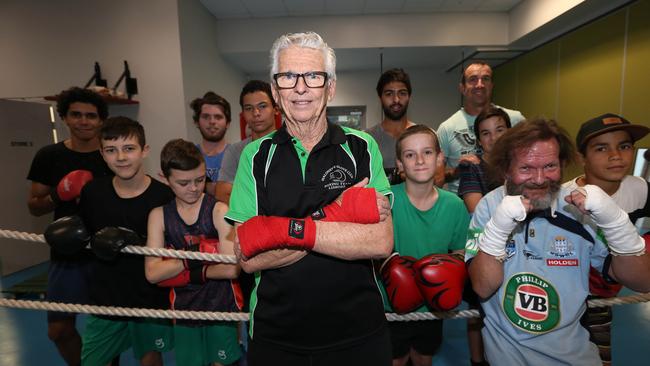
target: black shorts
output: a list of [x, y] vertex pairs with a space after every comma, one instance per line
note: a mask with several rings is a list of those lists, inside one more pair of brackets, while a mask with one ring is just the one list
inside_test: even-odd
[[442, 341], [442, 320], [426, 320], [424, 321], [397, 321], [389, 322], [390, 335], [392, 346], [392, 354], [393, 358], [400, 358], [406, 355], [411, 348], [423, 355], [431, 356], [436, 353]]
[[379, 333], [368, 338], [361, 343], [356, 343], [348, 347], [343, 347], [330, 350], [326, 350], [310, 352], [294, 352], [279, 348], [262, 341], [249, 340], [249, 345], [247, 355], [247, 361], [249, 366], [275, 365], [290, 366], [355, 366], [362, 365], [391, 366], [392, 362], [390, 351], [390, 341], [387, 330], [384, 329]]
[[[90, 262], [72, 262], [52, 260], [49, 265], [46, 301], [79, 304], [90, 304], [89, 290], [90, 288]], [[76, 313], [72, 313], [52, 311], [48, 311], [47, 316], [48, 322], [58, 321], [68, 319], [75, 319]]]

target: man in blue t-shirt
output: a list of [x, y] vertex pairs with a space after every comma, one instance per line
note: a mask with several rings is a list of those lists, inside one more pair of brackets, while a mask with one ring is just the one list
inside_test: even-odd
[[202, 136], [202, 141], [196, 145], [204, 156], [206, 167], [206, 176], [208, 180], [205, 187], [206, 192], [214, 196], [216, 189], [216, 184], [221, 166], [225, 150], [228, 146], [224, 137], [231, 121], [231, 111], [229, 102], [224, 98], [209, 90], [202, 98], [198, 98], [189, 103], [193, 111], [193, 119]]
[[[562, 168], [575, 154], [575, 148], [566, 133], [553, 121], [535, 119], [522, 122], [505, 133], [491, 152], [493, 163], [506, 184], [489, 193], [479, 202], [471, 222], [466, 247], [466, 261], [474, 290], [481, 298], [485, 314], [483, 336], [487, 359], [491, 364], [508, 365], [544, 365], [549, 364], [592, 365], [601, 363], [596, 346], [590, 342], [588, 332], [579, 322], [585, 311], [590, 266], [596, 268], [608, 281], [616, 281], [635, 290], [645, 292], [650, 289], [650, 257], [645, 252], [645, 244], [623, 210], [602, 190], [593, 184], [571, 190], [561, 187]], [[582, 223], [591, 219], [602, 231], [607, 247], [591, 226]]]

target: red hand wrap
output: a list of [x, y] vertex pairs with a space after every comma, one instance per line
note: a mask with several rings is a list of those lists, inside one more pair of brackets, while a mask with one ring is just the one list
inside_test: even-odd
[[385, 260], [380, 269], [382, 278], [390, 304], [395, 312], [401, 314], [413, 311], [424, 304], [424, 300], [416, 283], [415, 278], [415, 273], [412, 266], [416, 262], [415, 258], [408, 256], [400, 256], [395, 253]]
[[185, 269], [175, 276], [171, 278], [159, 282], [156, 284], [160, 287], [182, 287], [186, 286], [191, 283], [194, 284], [204, 284], [207, 279], [207, 270], [208, 266], [200, 266], [189, 270]]
[[61, 201], [70, 201], [78, 198], [84, 185], [93, 179], [93, 176], [91, 172], [86, 170], [73, 170], [61, 179], [57, 186], [56, 193]]
[[340, 205], [335, 201], [315, 212], [311, 215], [312, 219], [334, 222], [347, 222], [363, 224], [369, 224], [378, 223], [380, 219], [375, 188], [350, 187], [343, 192]]
[[424, 257], [416, 262], [412, 267], [416, 273], [416, 282], [425, 300], [430, 308], [435, 311], [448, 311], [453, 309], [461, 303], [463, 291], [467, 277], [467, 273], [464, 261], [456, 256], [447, 254], [433, 254]]
[[173, 277], [159, 282], [156, 284], [160, 287], [183, 287], [190, 283], [190, 273], [187, 269], [180, 272], [180, 273]]
[[314, 222], [311, 218], [302, 219], [268, 216], [255, 216], [243, 223], [237, 230], [241, 252], [245, 258], [250, 258], [262, 252], [275, 249], [288, 248], [297, 248], [309, 250], [313, 249], [316, 238], [316, 226]]

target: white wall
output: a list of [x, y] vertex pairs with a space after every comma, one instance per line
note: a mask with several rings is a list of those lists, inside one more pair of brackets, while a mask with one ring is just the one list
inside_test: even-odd
[[226, 19], [218, 22], [218, 46], [224, 53], [266, 51], [277, 37], [285, 33], [312, 30], [317, 32], [334, 48], [415, 47], [473, 45], [506, 45], [508, 41], [508, 13], [480, 13], [396, 14], [387, 15], [295, 17], [239, 19]]
[[144, 126], [153, 152], [147, 163], [147, 170], [152, 174], [159, 170], [158, 155], [163, 143], [171, 137], [187, 137], [183, 96], [177, 0], [118, 0], [104, 1], [60, 0], [56, 1], [38, 0], [27, 1], [11, 0], [2, 2], [0, 6], [0, 71], [0, 97], [18, 97], [51, 95], [74, 85], [83, 86], [93, 73], [94, 62], [98, 61], [110, 87], [114, 84], [123, 70], [123, 60], [127, 60], [133, 77], [138, 79], [139, 94], [133, 97], [141, 103], [137, 106], [123, 106], [111, 108], [111, 115], [122, 114], [137, 118]]
[[[103, 76], [112, 87], [123, 71], [123, 59], [128, 61], [132, 76], [138, 79], [139, 93], [134, 97], [140, 105], [110, 106], [110, 115], [126, 115], [139, 120], [144, 126], [152, 152], [146, 163], [146, 171], [155, 176], [159, 171], [159, 153], [164, 143], [172, 138], [188, 138], [196, 140], [198, 136], [191, 120], [188, 107], [189, 100], [211, 89], [233, 102], [234, 128], [228, 133], [232, 140], [238, 140], [238, 94], [245, 80], [242, 73], [223, 62], [216, 47], [216, 20], [196, 1], [160, 0], [98, 0], [94, 1], [76, 0], [33, 0], [29, 1], [9, 0], [0, 3], [0, 98], [28, 97], [28, 100], [43, 101], [38, 96], [53, 95], [71, 86], [83, 86], [93, 73], [95, 60], [100, 63]], [[27, 229], [32, 220], [24, 203], [24, 211], [17, 214], [24, 225], [6, 221], [0, 221], [0, 229]], [[49, 118], [28, 120], [37, 125], [32, 130], [43, 127], [50, 129]], [[12, 183], [27, 185], [26, 174], [19, 174]], [[5, 270], [15, 270], [13, 265], [5, 265]], [[29, 226], [34, 232], [43, 231], [39, 229]], [[28, 196], [25, 187], [24, 200]]]
[[[435, 128], [460, 107], [460, 95], [457, 88], [459, 77], [456, 72], [447, 73], [430, 69], [404, 69], [410, 75], [413, 92], [409, 106], [408, 116], [412, 121], [430, 126]], [[337, 86], [335, 98], [328, 105], [333, 106], [347, 106], [366, 105], [366, 128], [373, 126], [381, 121], [383, 117], [380, 102], [375, 89], [378, 80], [381, 74], [379, 68], [374, 70], [347, 72], [337, 72]], [[268, 74], [259, 74], [252, 77], [267, 81], [269, 80]]]
[[187, 137], [193, 141], [199, 141], [201, 137], [192, 120], [192, 111], [189, 104], [192, 100], [203, 95], [206, 91], [211, 90], [227, 99], [231, 106], [232, 121], [225, 138], [231, 142], [239, 141], [239, 113], [241, 109], [239, 105], [239, 94], [246, 81], [243, 73], [237, 70], [223, 60], [217, 47], [217, 20], [197, 1], [179, 1], [179, 18], [185, 114], [187, 125]]
[[[460, 107], [460, 97], [457, 89], [458, 77], [456, 73], [446, 73], [442, 71], [435, 71], [428, 69], [405, 69], [410, 76], [413, 92], [409, 106], [409, 118], [414, 122], [428, 125], [435, 128], [450, 115]], [[366, 126], [370, 127], [382, 121], [381, 105], [375, 89], [380, 75], [379, 70], [374, 71], [337, 73], [337, 93], [331, 105], [335, 106], [350, 105], [367, 105]]]

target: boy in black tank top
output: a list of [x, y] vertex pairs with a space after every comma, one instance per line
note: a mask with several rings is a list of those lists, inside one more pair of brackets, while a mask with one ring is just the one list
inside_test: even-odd
[[[191, 143], [177, 138], [167, 143], [161, 153], [161, 169], [176, 198], [164, 206], [155, 208], [149, 216], [147, 246], [154, 248], [164, 248], [234, 255], [231, 227], [223, 219], [228, 207], [203, 191], [205, 187], [206, 171], [204, 159], [197, 147]], [[163, 287], [170, 287], [170, 305], [172, 309], [183, 310], [238, 312], [242, 305], [242, 295], [236, 280], [240, 272], [240, 265], [153, 257], [146, 257], [145, 270], [148, 281]], [[237, 332], [237, 323], [231, 322], [177, 320], [174, 329], [176, 362], [180, 365], [224, 365], [236, 362], [241, 356]]]
[[[120, 239], [131, 236], [136, 239], [128, 241], [128, 245], [143, 245], [146, 234], [147, 216], [152, 209], [171, 200], [174, 196], [169, 188], [144, 173], [143, 162], [150, 150], [146, 142], [143, 128], [138, 122], [125, 117], [116, 117], [107, 119], [101, 131], [101, 154], [111, 170], [115, 173], [115, 177], [94, 179], [82, 189], [79, 214], [90, 233], [95, 233], [92, 245], [96, 257], [91, 261], [90, 296], [92, 304], [107, 306], [122, 306], [134, 308], [165, 308], [165, 291], [147, 282], [144, 273], [144, 256], [120, 253]], [[173, 330], [170, 321], [147, 318], [125, 318], [89, 315], [82, 339], [82, 365], [104, 365], [129, 348], [133, 348], [134, 354], [143, 365], [162, 365], [161, 352], [171, 349], [173, 345]]]

